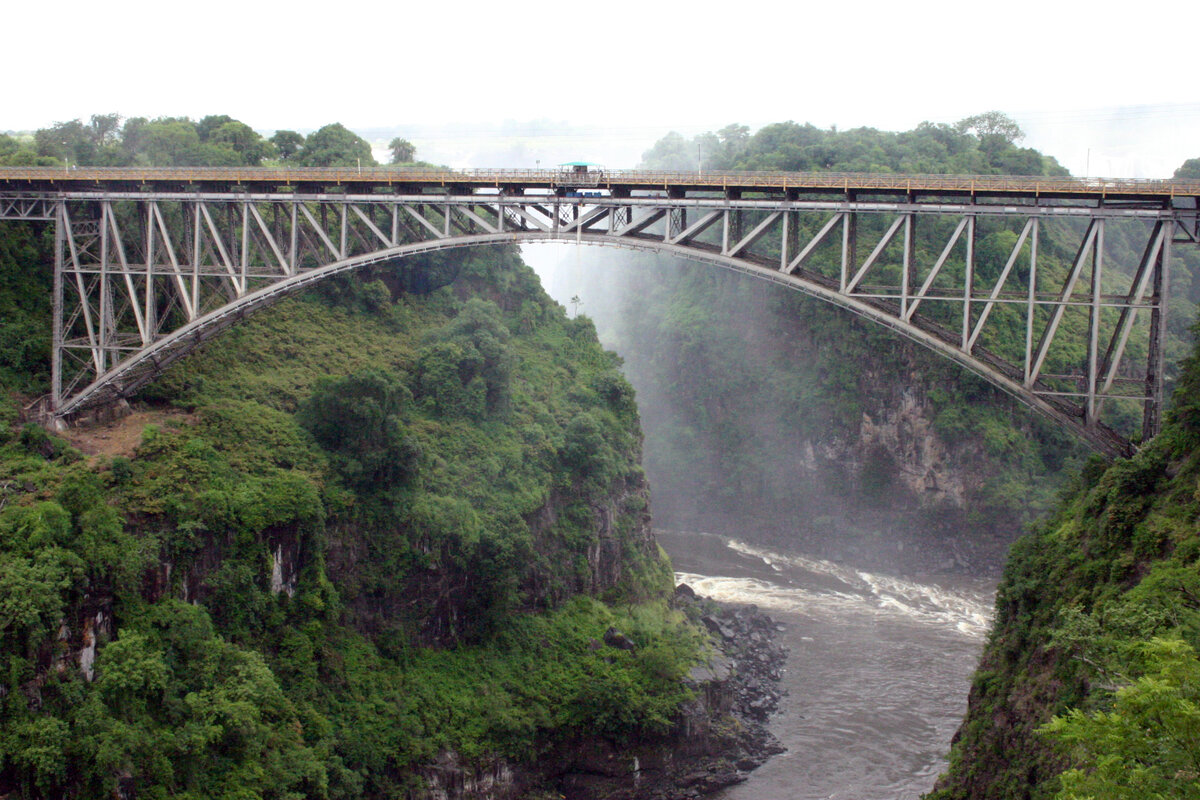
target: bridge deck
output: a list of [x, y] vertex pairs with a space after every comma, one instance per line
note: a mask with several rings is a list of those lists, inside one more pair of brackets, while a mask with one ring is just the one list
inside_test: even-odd
[[121, 189], [170, 190], [185, 187], [243, 187], [247, 190], [273, 191], [322, 187], [326, 190], [439, 192], [448, 190], [517, 194], [595, 189], [620, 196], [635, 192], [658, 192], [683, 195], [715, 192], [735, 196], [745, 193], [798, 195], [809, 193], [853, 195], [946, 196], [985, 198], [1071, 199], [1095, 202], [1136, 201], [1195, 209], [1200, 193], [1200, 181], [1110, 179], [995, 175], [908, 175], [896, 174], [697, 171], [598, 170], [582, 174], [554, 169], [477, 169], [463, 170], [378, 167], [366, 168], [196, 168], [8, 167], [0, 169], [0, 190], [66, 192]]

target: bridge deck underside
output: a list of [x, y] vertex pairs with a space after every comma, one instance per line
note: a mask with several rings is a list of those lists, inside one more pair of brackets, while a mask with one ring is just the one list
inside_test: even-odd
[[246, 192], [176, 193], [145, 191], [73, 192], [55, 197], [0, 192], [0, 218], [53, 219], [57, 235], [53, 414], [67, 416], [134, 391], [169, 363], [252, 311], [337, 272], [449, 247], [554, 240], [652, 249], [733, 269], [820, 297], [914, 339], [961, 364], [1078, 433], [1106, 454], [1126, 452], [1129, 440], [1113, 430], [1139, 416], [1144, 436], [1156, 432], [1161, 414], [1165, 296], [1172, 243], [1195, 240], [1192, 216], [1171, 203], [1035, 204], [934, 200], [703, 196], [615, 196], [590, 192], [532, 195]]

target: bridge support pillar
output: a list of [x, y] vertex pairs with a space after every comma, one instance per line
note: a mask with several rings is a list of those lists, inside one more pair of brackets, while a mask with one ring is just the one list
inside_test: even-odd
[[842, 246], [839, 286], [839, 291], [844, 294], [847, 288], [851, 269], [857, 269], [857, 215], [854, 211], [848, 210], [843, 215]]
[[1142, 432], [1143, 442], [1153, 438], [1161, 429], [1164, 388], [1166, 315], [1167, 311], [1166, 292], [1169, 282], [1170, 250], [1173, 236], [1168, 232], [1162, 239], [1162, 245], [1158, 255], [1157, 267], [1154, 271], [1152, 295], [1153, 301], [1151, 313], [1149, 350], [1146, 377], [1146, 396]]
[[1101, 281], [1103, 265], [1104, 231], [1104, 220], [1101, 218], [1096, 221], [1097, 227], [1095, 244], [1092, 250], [1090, 301], [1088, 330], [1086, 374], [1086, 396], [1084, 406], [1084, 419], [1087, 426], [1095, 426], [1097, 419], [1097, 409], [1096, 394], [1099, 364], [1099, 339], [1101, 303], [1102, 296]]
[[56, 203], [54, 222], [54, 265], [52, 305], [53, 309], [52, 336], [50, 414], [56, 413], [62, 402], [62, 375], [64, 292], [63, 281], [66, 238], [65, 200], [60, 200]]

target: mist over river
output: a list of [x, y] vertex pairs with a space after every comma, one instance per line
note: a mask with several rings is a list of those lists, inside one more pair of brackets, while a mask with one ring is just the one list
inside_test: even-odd
[[782, 684], [789, 693], [769, 726], [788, 750], [752, 773], [747, 781], [717, 796], [727, 800], [910, 800], [929, 790], [944, 767], [950, 741], [965, 711], [970, 679], [990, 623], [994, 580], [952, 577], [925, 584], [745, 543], [725, 535], [659, 530], [657, 539], [672, 557], [677, 581], [691, 585], [698, 593], [722, 601], [756, 604], [786, 626], [778, 641], [791, 650]]

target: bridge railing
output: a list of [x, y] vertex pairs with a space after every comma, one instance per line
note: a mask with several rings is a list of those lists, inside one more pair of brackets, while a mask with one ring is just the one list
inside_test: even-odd
[[903, 174], [824, 172], [817, 173], [713, 170], [679, 171], [615, 169], [594, 169], [585, 175], [557, 169], [500, 168], [452, 169], [433, 167], [330, 167], [308, 168], [272, 167], [87, 167], [0, 167], [0, 186], [32, 182], [61, 185], [94, 182], [208, 182], [232, 184], [308, 184], [398, 183], [491, 185], [520, 184], [545, 187], [587, 185], [662, 188], [673, 186], [705, 188], [742, 188], [855, 191], [981, 193], [1073, 194], [1090, 196], [1125, 195], [1200, 197], [1200, 181], [993, 175]]

